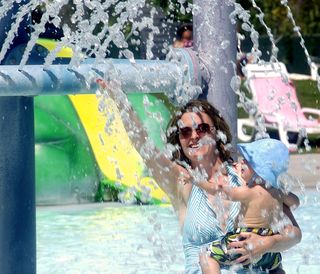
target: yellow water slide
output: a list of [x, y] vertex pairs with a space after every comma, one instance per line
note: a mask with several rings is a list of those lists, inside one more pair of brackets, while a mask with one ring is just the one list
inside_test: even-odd
[[[88, 95], [68, 95], [76, 111], [89, 140], [95, 158], [100, 171], [103, 177], [108, 179], [108, 182], [120, 183], [121, 185], [129, 188], [135, 187], [138, 192], [149, 193], [150, 198], [156, 201], [168, 201], [167, 197], [152, 178], [143, 176], [144, 167], [142, 158], [132, 145], [130, 140], [121, 120], [120, 115], [114, 103], [111, 112], [114, 116], [114, 120], [106, 131], [106, 123], [110, 117], [106, 117], [98, 108], [99, 100], [95, 94]], [[156, 139], [154, 135], [159, 135], [159, 126], [152, 118], [152, 122], [144, 113], [141, 117], [149, 128], [154, 128], [150, 131], [152, 139]], [[50, 51], [55, 50], [58, 41], [47, 39], [38, 39], [36, 43]], [[62, 47], [57, 54], [57, 57], [64, 58], [71, 58], [73, 54], [72, 49], [67, 47]], [[163, 112], [169, 112], [157, 99], [153, 103], [157, 112], [160, 107]], [[141, 113], [141, 105], [135, 102], [136, 110]], [[157, 136], [158, 139], [156, 145], [160, 143], [159, 136]], [[163, 114], [168, 116], [168, 113], [162, 113]], [[152, 95], [147, 95], [152, 98]], [[138, 102], [142, 101], [139, 98]]]
[[142, 176], [144, 167], [142, 158], [132, 145], [121, 120], [119, 113], [114, 103], [111, 107], [114, 118], [112, 124], [106, 128], [106, 123], [109, 119], [98, 109], [99, 100], [96, 95], [70, 95], [69, 97], [73, 104], [76, 110], [90, 142], [92, 149], [98, 165], [103, 176], [113, 181], [118, 182], [127, 187], [134, 187], [139, 191], [146, 192], [150, 192], [150, 197], [159, 201], [168, 201], [167, 197], [152, 178]]

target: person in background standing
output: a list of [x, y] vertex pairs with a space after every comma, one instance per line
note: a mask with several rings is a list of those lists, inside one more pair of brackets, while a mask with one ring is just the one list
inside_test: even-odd
[[192, 24], [188, 23], [190, 24], [184, 24], [178, 28], [177, 33], [177, 39], [174, 41], [173, 46], [175, 48], [183, 48], [192, 47], [193, 45], [193, 28]]

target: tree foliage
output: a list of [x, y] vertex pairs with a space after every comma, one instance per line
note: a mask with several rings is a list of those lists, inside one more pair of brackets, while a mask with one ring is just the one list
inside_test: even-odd
[[264, 20], [269, 28], [271, 29], [275, 37], [284, 36], [289, 36], [294, 34], [294, 27], [288, 16], [288, 11], [291, 10], [296, 25], [300, 27], [301, 31], [304, 35], [320, 33], [320, 0], [288, 0], [290, 1], [282, 0], [239, 0], [238, 2], [246, 9], [250, 11], [252, 22], [259, 33], [264, 33], [265, 29], [259, 21], [258, 17], [257, 15], [261, 12], [251, 3], [255, 3], [261, 10], [264, 14]]
[[[261, 12], [252, 4], [255, 3], [261, 9], [264, 14], [264, 20], [269, 28], [271, 29], [275, 37], [294, 35], [293, 26], [288, 17], [288, 11], [286, 4], [290, 7], [297, 25], [301, 28], [301, 32], [305, 35], [320, 33], [320, 0], [237, 0], [237, 2], [243, 6], [246, 10], [250, 11], [251, 17], [251, 21], [259, 33], [264, 33], [265, 29], [261, 24], [257, 15]], [[161, 7], [174, 21], [189, 22], [192, 20], [192, 14], [186, 10], [189, 3], [192, 3], [192, 0], [149, 0], [151, 4]]]
[[148, 0], [151, 4], [157, 6], [161, 7], [168, 17], [177, 22], [191, 22], [192, 20], [192, 11], [189, 5], [190, 4], [192, 4], [193, 0]]

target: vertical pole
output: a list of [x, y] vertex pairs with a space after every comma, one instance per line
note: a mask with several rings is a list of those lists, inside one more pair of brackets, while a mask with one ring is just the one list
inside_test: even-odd
[[237, 130], [237, 100], [236, 95], [229, 84], [234, 74], [234, 69], [233, 65], [236, 61], [236, 26], [232, 24], [229, 18], [230, 13], [234, 10], [233, 0], [194, 0], [193, 4], [201, 9], [193, 16], [193, 23], [195, 50], [199, 52], [200, 61], [205, 69], [202, 74], [205, 81], [208, 86], [207, 100], [217, 108], [230, 126], [233, 139], [233, 145], [235, 145]]
[[31, 274], [36, 273], [36, 260], [35, 207], [34, 142], [34, 125], [33, 98], [25, 97], [1, 97], [0, 104], [0, 201], [0, 259], [1, 273], [6, 274]]
[[[35, 209], [35, 167], [34, 144], [34, 120], [33, 97], [0, 97], [0, 263], [1, 273], [6, 274], [36, 274], [36, 232]], [[0, 21], [0, 48], [2, 47], [7, 31], [10, 29], [19, 6], [28, 2], [28, 0], [24, 0], [19, 4], [15, 3], [10, 11]], [[26, 18], [21, 22], [18, 34], [11, 45], [11, 49], [20, 44], [25, 43], [28, 37], [26, 29], [28, 26], [28, 19]]]

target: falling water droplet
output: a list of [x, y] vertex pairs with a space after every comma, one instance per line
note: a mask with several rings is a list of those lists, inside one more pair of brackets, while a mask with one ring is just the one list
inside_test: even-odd
[[133, 52], [127, 49], [126, 49], [121, 52], [125, 58], [127, 58], [130, 62], [130, 63], [134, 64], [136, 63], [135, 61], [134, 54], [132, 53]]
[[230, 45], [230, 41], [229, 40], [225, 40], [223, 41], [222, 41], [221, 45], [220, 45], [223, 50], [227, 49]]
[[320, 182], [319, 180], [316, 184], [316, 189], [319, 193], [320, 191]]

